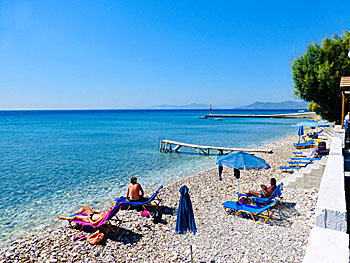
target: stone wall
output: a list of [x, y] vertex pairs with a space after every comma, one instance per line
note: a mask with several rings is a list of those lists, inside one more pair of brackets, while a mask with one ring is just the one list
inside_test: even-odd
[[342, 150], [344, 143], [344, 131], [336, 127], [335, 132], [330, 149], [328, 160], [322, 177], [315, 214], [315, 227], [311, 230], [309, 242], [304, 259], [303, 263], [316, 262], [349, 262], [349, 235], [346, 233], [347, 229], [347, 216], [344, 179], [344, 158], [342, 154]]

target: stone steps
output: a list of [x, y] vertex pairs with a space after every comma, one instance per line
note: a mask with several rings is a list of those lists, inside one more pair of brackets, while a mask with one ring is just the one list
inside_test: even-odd
[[321, 160], [309, 165], [306, 167], [292, 174], [288, 174], [284, 179], [283, 182], [286, 188], [287, 187], [304, 188], [308, 188], [319, 187], [322, 177], [323, 172], [327, 163], [327, 161], [328, 157], [323, 157]]

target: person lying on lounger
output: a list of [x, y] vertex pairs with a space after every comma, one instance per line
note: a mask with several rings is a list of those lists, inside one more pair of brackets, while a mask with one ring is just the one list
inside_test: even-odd
[[128, 203], [129, 202], [141, 202], [145, 200], [144, 196], [144, 192], [140, 184], [138, 183], [137, 182], [137, 178], [133, 176], [130, 180], [130, 183], [127, 190], [127, 195], [126, 195]]
[[276, 187], [276, 180], [275, 178], [271, 178], [270, 183], [271, 184], [268, 188], [266, 185], [260, 185], [262, 190], [258, 191], [251, 190], [247, 192], [246, 191], [242, 191], [240, 192], [241, 194], [250, 195], [258, 197], [267, 198], [272, 194]]
[[84, 205], [81, 211], [80, 211], [76, 213], [80, 214], [84, 212], [88, 214], [86, 216], [82, 215], [78, 215], [70, 217], [58, 216], [58, 219], [63, 220], [77, 220], [85, 222], [90, 223], [95, 226], [96, 225], [98, 225], [104, 217], [105, 217], [106, 213], [102, 213], [95, 211], [87, 205]]

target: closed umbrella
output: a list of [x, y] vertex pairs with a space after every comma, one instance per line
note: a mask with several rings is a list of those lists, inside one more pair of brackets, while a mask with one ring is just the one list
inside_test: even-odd
[[[186, 185], [184, 185], [179, 189], [180, 195], [181, 193], [180, 198], [179, 205], [177, 213], [177, 218], [176, 223], [175, 232], [179, 234], [184, 234], [188, 231], [193, 233], [195, 235], [197, 231], [196, 225], [195, 223], [193, 210], [191, 200], [189, 195], [189, 191]], [[193, 262], [192, 253], [192, 244], [190, 244], [191, 256], [191, 262]]]
[[[248, 170], [254, 169], [255, 170], [265, 169], [269, 169], [270, 165], [266, 163], [264, 159], [255, 156], [244, 152], [242, 151], [238, 151], [240, 152], [233, 153], [226, 155], [222, 156], [218, 156], [216, 162], [217, 165], [222, 166], [224, 165], [229, 168], [232, 168]], [[240, 190], [240, 177], [239, 179], [239, 192]]]
[[304, 131], [303, 126], [298, 126], [298, 134], [299, 138], [298, 143], [300, 142], [300, 136], [304, 135]]

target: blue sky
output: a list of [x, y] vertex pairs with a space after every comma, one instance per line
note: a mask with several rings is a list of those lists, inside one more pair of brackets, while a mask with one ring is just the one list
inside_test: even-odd
[[18, 1], [1, 0], [0, 5], [0, 109], [118, 108], [141, 107], [163, 104], [183, 105], [193, 103], [220, 105], [243, 105], [258, 101], [279, 101], [292, 99], [293, 90], [290, 64], [295, 57], [302, 54], [312, 41], [320, 42], [324, 37], [350, 30], [350, 1], [119, 1], [39, 1]]

